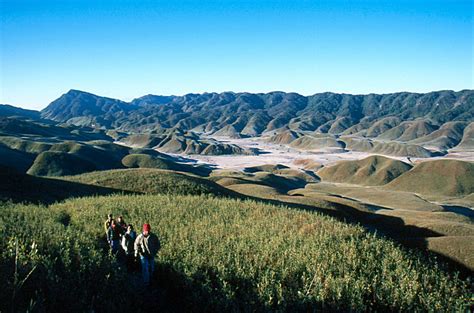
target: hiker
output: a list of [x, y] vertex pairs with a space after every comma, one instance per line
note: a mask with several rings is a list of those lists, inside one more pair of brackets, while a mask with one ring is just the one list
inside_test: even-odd
[[107, 219], [104, 223], [104, 226], [106, 234], [108, 233], [108, 230], [111, 224], [111, 222], [113, 219], [113, 215], [110, 213], [109, 212]]
[[125, 233], [122, 237], [122, 247], [124, 251], [126, 260], [126, 264], [128, 272], [132, 272], [134, 269], [135, 258], [134, 255], [134, 244], [137, 236], [136, 233], [133, 228], [132, 224], [129, 224]]
[[107, 240], [111, 248], [111, 250], [113, 254], [117, 254], [120, 244], [120, 228], [115, 221], [116, 220], [112, 220], [109, 228], [107, 234]]
[[150, 232], [151, 228], [150, 224], [146, 223], [143, 226], [143, 232], [139, 235], [135, 241], [134, 246], [135, 255], [136, 257], [140, 256], [141, 265], [142, 271], [142, 275], [143, 281], [145, 285], [149, 285], [152, 276], [154, 271], [154, 258], [158, 252], [161, 247], [160, 242], [157, 236]]
[[117, 223], [119, 227], [120, 225], [121, 237], [127, 230], [127, 225], [124, 220], [122, 215], [117, 218]]

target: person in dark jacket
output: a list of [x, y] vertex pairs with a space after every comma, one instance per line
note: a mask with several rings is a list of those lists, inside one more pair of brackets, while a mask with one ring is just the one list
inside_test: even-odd
[[117, 218], [117, 225], [120, 226], [121, 235], [123, 235], [127, 230], [127, 225], [124, 220], [122, 215]]
[[139, 256], [140, 258], [142, 270], [142, 275], [143, 281], [145, 285], [149, 285], [155, 267], [154, 263], [154, 259], [161, 247], [160, 242], [158, 238], [155, 234], [151, 233], [151, 228], [150, 224], [146, 223], [143, 226], [143, 231], [136, 239], [134, 245], [135, 256]]
[[120, 241], [121, 233], [120, 228], [121, 227], [116, 224], [115, 220], [112, 220], [109, 228], [107, 232], [107, 240], [110, 246], [111, 250], [113, 254], [117, 254], [118, 250], [120, 246]]

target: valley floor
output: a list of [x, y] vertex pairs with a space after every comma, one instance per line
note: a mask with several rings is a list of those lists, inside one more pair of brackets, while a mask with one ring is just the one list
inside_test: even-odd
[[[226, 155], [220, 156], [198, 155], [189, 155], [187, 157], [199, 164], [209, 164], [217, 168], [226, 169], [240, 170], [244, 168], [266, 164], [280, 164], [296, 168], [295, 161], [300, 160], [311, 160], [325, 166], [333, 164], [339, 161], [348, 160], [360, 160], [374, 154], [365, 152], [350, 151], [338, 149], [322, 149], [309, 151], [292, 148], [287, 145], [276, 144], [267, 142], [265, 137], [258, 137], [237, 139], [213, 136], [212, 138], [224, 143], [234, 144], [244, 148], [255, 148], [260, 149], [261, 154], [257, 155]], [[388, 156], [408, 163], [426, 160], [445, 159], [454, 159], [474, 162], [474, 152], [451, 152], [443, 156], [430, 158], [413, 158]]]

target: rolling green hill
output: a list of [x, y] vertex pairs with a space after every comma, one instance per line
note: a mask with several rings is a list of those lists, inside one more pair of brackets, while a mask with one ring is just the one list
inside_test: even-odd
[[28, 174], [38, 176], [57, 176], [70, 175], [93, 171], [97, 169], [93, 163], [75, 155], [64, 152], [59, 152], [47, 151], [39, 154], [32, 165], [27, 172]]
[[460, 143], [455, 148], [454, 146], [453, 150], [462, 151], [474, 151], [474, 122], [471, 122], [464, 130], [463, 136]]
[[437, 130], [425, 136], [412, 140], [411, 143], [425, 145], [423, 146], [433, 147], [439, 150], [446, 150], [454, 147], [459, 144], [463, 137], [463, 133], [467, 123], [463, 122], [450, 122], [444, 124]]
[[355, 137], [349, 136], [345, 136], [340, 138], [346, 145], [345, 149], [349, 150], [379, 154], [397, 156], [405, 156], [421, 158], [426, 158], [434, 156], [441, 153], [439, 152], [433, 152], [421, 146], [422, 145], [411, 144], [393, 141], [386, 142], [373, 140], [366, 138]]
[[197, 194], [232, 195], [236, 196], [236, 194], [209, 180], [195, 176], [173, 171], [156, 169], [142, 168], [138, 169], [127, 169], [92, 172], [74, 176], [60, 177], [65, 180], [78, 183], [98, 186], [139, 193], [156, 194]]
[[377, 137], [378, 139], [387, 140], [395, 140], [405, 142], [419, 138], [428, 135], [439, 128], [434, 125], [428, 120], [422, 119], [418, 119], [420, 120], [402, 122], [402, 123], [384, 132]]
[[397, 190], [408, 191], [422, 194], [452, 196], [468, 195], [474, 192], [474, 163], [455, 160], [435, 160], [422, 162], [418, 164], [411, 170], [398, 177], [384, 187], [393, 190]]
[[383, 185], [388, 183], [402, 174], [410, 170], [412, 166], [403, 162], [381, 156], [371, 156], [364, 159], [355, 161], [342, 161], [332, 166], [324, 167], [317, 172], [318, 177], [319, 176], [325, 181], [373, 186], [374, 185]]

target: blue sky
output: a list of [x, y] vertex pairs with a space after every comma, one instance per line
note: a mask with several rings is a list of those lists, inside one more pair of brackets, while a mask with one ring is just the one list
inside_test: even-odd
[[189, 93], [233, 91], [264, 92], [279, 90], [307, 95], [326, 91], [350, 93], [386, 93], [400, 91], [423, 92], [446, 89], [473, 89], [473, 1], [433, 0], [387, 1], [383, 0], [283, 1], [125, 1], [121, 0], [103, 1], [0, 0], [0, 102], [39, 110], [70, 89], [78, 89], [127, 101], [146, 94], [180, 95]]

